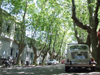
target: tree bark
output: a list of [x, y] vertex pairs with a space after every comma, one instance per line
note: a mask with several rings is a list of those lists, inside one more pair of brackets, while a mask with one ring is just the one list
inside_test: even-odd
[[18, 54], [17, 60], [17, 64], [20, 64], [21, 60], [20, 57], [21, 59], [23, 48], [24, 50], [25, 45], [23, 43], [19, 43], [21, 44], [18, 44], [19, 53]]
[[0, 0], [0, 34], [1, 36], [2, 28], [2, 24], [3, 20], [2, 15], [2, 8], [1, 7], [3, 0]]
[[[40, 50], [40, 53], [38, 53], [38, 50], [36, 48], [33, 43], [35, 42], [31, 40], [31, 43], [30, 44], [31, 44], [31, 46], [33, 48], [33, 52], [34, 52], [34, 59], [33, 59], [33, 64], [36, 64], [37, 61], [37, 59], [41, 54], [44, 51], [44, 49], [46, 46], [45, 44], [44, 47]], [[38, 53], [38, 54], [37, 54]]]
[[77, 33], [75, 22], [74, 25], [75, 36], [79, 44], [80, 42], [80, 44], [84, 43], [83, 39], [80, 37], [76, 35], [78, 35], [78, 31]]

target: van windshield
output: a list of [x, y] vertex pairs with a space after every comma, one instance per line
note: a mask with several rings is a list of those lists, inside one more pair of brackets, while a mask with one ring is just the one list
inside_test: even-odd
[[70, 50], [87, 50], [89, 48], [86, 46], [81, 46], [75, 45], [77, 46], [72, 46], [71, 45]]

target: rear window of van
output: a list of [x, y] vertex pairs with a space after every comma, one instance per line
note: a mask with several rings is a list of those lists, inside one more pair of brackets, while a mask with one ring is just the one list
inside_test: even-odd
[[74, 45], [76, 46], [72, 46], [71, 45], [70, 50], [87, 50], [89, 48], [86, 46], [82, 46]]

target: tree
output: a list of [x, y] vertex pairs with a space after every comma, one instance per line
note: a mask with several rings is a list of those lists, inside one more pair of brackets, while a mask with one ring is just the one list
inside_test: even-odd
[[[27, 0], [29, 1], [27, 3], [26, 0], [4, 0], [5, 5], [9, 5], [8, 9], [11, 15], [14, 15], [19, 23], [17, 21], [16, 25], [16, 29], [18, 26], [18, 30], [16, 32], [19, 36], [19, 41], [16, 40], [17, 44], [18, 44], [19, 48], [18, 63], [19, 61], [20, 56], [21, 58], [21, 54], [25, 45], [25, 42], [23, 41], [28, 40], [25, 37], [26, 31], [30, 31], [31, 32], [30, 44], [33, 49], [34, 55], [34, 63], [36, 63], [36, 60], [41, 54], [42, 53], [43, 60], [42, 60], [44, 63], [44, 60], [47, 54], [47, 52], [56, 53], [56, 56], [53, 56], [55, 59], [58, 55], [60, 58], [63, 53], [64, 55], [63, 51], [61, 55], [61, 51], [65, 50], [66, 48], [66, 44], [73, 41], [76, 41], [76, 38], [74, 37], [74, 27], [72, 23], [71, 14], [70, 8], [71, 10], [70, 3], [72, 1], [56, 0], [37, 0], [36, 2], [31, 0]], [[67, 6], [65, 7], [61, 4], [66, 3], [67, 3]], [[75, 29], [77, 28], [77, 31], [81, 30], [77, 27], [75, 27]], [[81, 33], [78, 34], [81, 35]], [[27, 10], [27, 14], [26, 12]], [[84, 16], [83, 14], [82, 16]], [[86, 22], [87, 24], [87, 21]], [[64, 34], [65, 33], [67, 34]]]
[[[75, 2], [76, 1], [72, 0], [72, 18], [77, 26], [87, 31], [90, 37], [91, 44], [92, 48], [92, 54], [95, 59], [99, 64], [100, 62], [99, 58], [99, 54], [100, 50], [99, 52], [100, 48], [98, 45], [97, 32], [96, 32], [98, 25], [99, 21], [98, 20], [98, 14], [100, 3], [99, 5], [100, 1], [98, 0], [97, 0], [96, 7], [95, 6], [95, 10], [93, 13], [93, 8], [90, 4], [96, 1], [88, 0], [88, 1], [89, 15], [90, 13], [89, 20], [89, 26], [87, 25], [85, 25], [80, 21], [79, 20], [76, 16], [76, 11]], [[93, 14], [94, 14], [94, 15], [93, 16]]]
[[[17, 38], [19, 38], [18, 42], [15, 38], [15, 42], [19, 45], [18, 46], [19, 51], [17, 59], [17, 64], [20, 64], [21, 60], [20, 57], [21, 59], [22, 51], [24, 50], [25, 44], [25, 30], [26, 32], [25, 23], [25, 17], [27, 9], [27, 0], [25, 1], [25, 5], [24, 12], [22, 22], [20, 24], [20, 29], [19, 27], [20, 31], [20, 34], [19, 32], [20, 37]], [[18, 32], [18, 31], [17, 30], [17, 32]]]
[[3, 23], [2, 18], [3, 20], [2, 15], [2, 8], [1, 8], [3, 0], [1, 0], [0, 3], [0, 34], [1, 36], [2, 28], [2, 21]]
[[[34, 33], [32, 34], [34, 41], [31, 40], [31, 44], [34, 49], [33, 50], [35, 59], [33, 60], [35, 64], [36, 62], [36, 60], [39, 56], [37, 54], [38, 51], [40, 51], [39, 55], [41, 55], [40, 53], [42, 52], [42, 56], [43, 58], [42, 62], [43, 62], [45, 57], [46, 57], [48, 51], [52, 50], [53, 48], [53, 46], [52, 46], [54, 43], [55, 39], [54, 37], [58, 38], [57, 37], [56, 32], [57, 29], [58, 31], [59, 29], [59, 33], [60, 31], [59, 28], [60, 30], [61, 23], [63, 21], [61, 17], [61, 20], [59, 16], [58, 18], [59, 14], [60, 12], [61, 14], [60, 10], [62, 10], [60, 6], [59, 9], [59, 11], [56, 7], [60, 5], [55, 6], [57, 5], [55, 3], [54, 5], [50, 2], [52, 1], [38, 0], [37, 2], [37, 6], [36, 8], [34, 3], [30, 5], [28, 11], [29, 9], [28, 14], [31, 15], [32, 15], [29, 19], [33, 21], [30, 21], [31, 26], [33, 27], [32, 29]], [[39, 42], [37, 43], [37, 40], [41, 42], [45, 42], [44, 45], [41, 46], [41, 45]], [[45, 36], [41, 35], [42, 32], [45, 32]], [[37, 44], [38, 44], [40, 45], [40, 47], [39, 49]], [[61, 38], [57, 39], [58, 40], [61, 40], [59, 39]], [[56, 51], [57, 46], [55, 49]], [[58, 26], [58, 27], [55, 26], [59, 25]], [[57, 10], [57, 12], [55, 11], [56, 10]], [[49, 2], [49, 6], [48, 4]], [[54, 9], [55, 8], [55, 10]]]

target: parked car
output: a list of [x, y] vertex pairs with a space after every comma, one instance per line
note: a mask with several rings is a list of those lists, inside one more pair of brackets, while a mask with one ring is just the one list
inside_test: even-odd
[[67, 55], [66, 54], [65, 67], [65, 71], [67, 72], [71, 67], [76, 68], [91, 68], [92, 71], [95, 71], [96, 62], [95, 61], [91, 55], [91, 53], [89, 51], [89, 47], [85, 44], [68, 44]]
[[59, 64], [59, 61], [56, 61], [56, 64]]
[[58, 62], [54, 59], [52, 60], [50, 60], [46, 63], [49, 65], [56, 65], [57, 63]]

